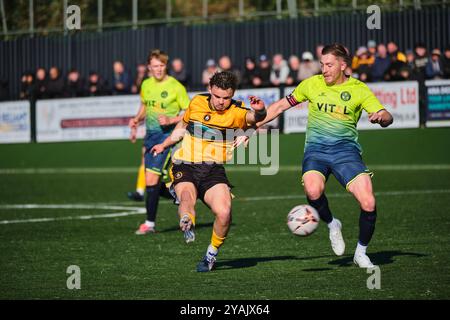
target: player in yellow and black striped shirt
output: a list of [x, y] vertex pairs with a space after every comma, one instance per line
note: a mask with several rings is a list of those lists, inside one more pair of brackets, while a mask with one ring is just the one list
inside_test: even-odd
[[172, 172], [174, 180], [173, 184], [177, 197], [180, 202], [178, 211], [180, 218], [180, 227], [184, 234], [186, 242], [194, 241], [195, 209], [196, 199], [200, 198], [212, 211], [215, 216], [211, 242], [205, 255], [197, 267], [197, 272], [207, 272], [213, 268], [219, 248], [223, 243], [228, 233], [231, 220], [231, 198], [230, 185], [222, 164], [231, 158], [234, 136], [233, 131], [239, 129], [245, 129], [264, 119], [266, 115], [264, 103], [256, 97], [250, 97], [250, 106], [253, 110], [244, 108], [243, 103], [232, 99], [237, 86], [237, 79], [232, 73], [224, 71], [216, 74], [210, 79], [209, 94], [199, 95], [193, 98], [181, 122], [177, 126], [171, 135], [161, 144], [153, 147], [152, 152], [160, 153], [183, 138], [181, 146], [174, 154], [172, 158], [173, 164]]

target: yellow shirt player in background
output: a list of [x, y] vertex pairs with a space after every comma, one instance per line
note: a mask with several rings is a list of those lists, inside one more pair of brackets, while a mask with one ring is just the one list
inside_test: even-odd
[[[171, 133], [176, 125], [182, 118], [180, 111], [185, 110], [189, 104], [189, 98], [184, 86], [175, 79], [167, 74], [167, 69], [168, 55], [157, 49], [151, 51], [149, 55], [148, 62], [152, 77], [143, 81], [141, 88], [141, 106], [136, 116], [130, 120], [129, 124], [132, 134], [135, 134], [138, 124], [145, 119], [146, 125], [146, 134], [144, 142], [145, 152], [144, 156], [145, 162], [145, 175], [147, 196], [146, 197], [146, 203], [147, 219], [139, 228], [135, 234], [142, 235], [155, 232], [155, 223], [159, 199], [161, 188], [166, 186], [160, 183], [163, 171], [170, 159], [170, 148], [159, 154], [154, 154], [150, 152], [151, 148], [155, 145], [162, 143]], [[136, 137], [131, 136], [132, 140]]]
[[173, 175], [175, 192], [180, 203], [178, 210], [180, 221], [180, 227], [184, 234], [186, 242], [194, 241], [195, 211], [196, 199], [200, 198], [211, 210], [215, 216], [211, 241], [205, 255], [197, 266], [197, 272], [207, 272], [213, 269], [219, 249], [225, 240], [229, 230], [231, 221], [231, 198], [230, 185], [222, 164], [231, 158], [235, 130], [249, 127], [264, 119], [266, 112], [263, 101], [255, 97], [250, 97], [250, 107], [254, 110], [246, 109], [241, 101], [236, 101], [232, 99], [237, 86], [237, 79], [233, 73], [225, 71], [217, 73], [210, 79], [209, 88], [209, 94], [198, 95], [193, 98], [181, 122], [177, 126], [170, 137], [161, 144], [153, 147], [152, 151], [160, 153], [183, 138], [181, 146], [174, 154], [172, 158], [173, 164], [171, 171]]
[[384, 127], [389, 126], [393, 121], [392, 115], [384, 108], [366, 85], [358, 80], [346, 75], [345, 70], [352, 63], [346, 48], [340, 44], [332, 44], [324, 47], [322, 51], [321, 63], [322, 75], [313, 76], [301, 82], [291, 94], [268, 107], [266, 120], [257, 124], [258, 127], [272, 120], [288, 109], [304, 101], [309, 101], [308, 120], [302, 170], [302, 178], [308, 203], [318, 211], [321, 219], [327, 223], [329, 228], [329, 235], [333, 251], [337, 256], [344, 254], [345, 246], [341, 231], [342, 226], [340, 221], [333, 217], [328, 205], [328, 201], [324, 193], [326, 181], [331, 173], [351, 193], [359, 203], [361, 209], [359, 223], [359, 239], [354, 256], [354, 264], [366, 269], [374, 266], [365, 252], [374, 232], [377, 214], [374, 194], [372, 189], [371, 174], [361, 159], [362, 149], [358, 142], [358, 134], [356, 126], [363, 110], [369, 114], [369, 120], [373, 123], [377, 123]]

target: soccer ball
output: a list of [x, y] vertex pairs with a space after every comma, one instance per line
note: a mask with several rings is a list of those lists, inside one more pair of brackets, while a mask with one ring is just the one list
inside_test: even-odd
[[317, 229], [320, 220], [319, 215], [316, 209], [309, 205], [298, 205], [291, 210], [288, 214], [287, 219], [287, 223], [288, 227], [293, 234], [300, 236], [307, 236], [313, 233]]

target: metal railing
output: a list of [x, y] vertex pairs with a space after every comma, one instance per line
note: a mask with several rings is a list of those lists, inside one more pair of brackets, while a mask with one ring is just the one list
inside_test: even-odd
[[[316, 16], [342, 13], [366, 11], [367, 7], [356, 0], [348, 0], [349, 5], [336, 7], [330, 6], [330, 1], [313, 0], [315, 6], [308, 8], [300, 8], [297, 4], [298, 0], [275, 0], [275, 10], [269, 11], [245, 11], [245, 0], [238, 0], [238, 4], [237, 13], [216, 13], [210, 12], [208, 0], [202, 0], [202, 14], [198, 16], [191, 16], [173, 17], [172, 0], [165, 0], [165, 18], [143, 19], [139, 20], [138, 11], [138, 0], [132, 0], [132, 12], [131, 19], [126, 21], [110, 23], [104, 21], [103, 14], [104, 4], [104, 0], [97, 0], [97, 24], [83, 24], [81, 31], [96, 31], [101, 32], [108, 29], [127, 28], [131, 28], [136, 29], [143, 26], [167, 24], [196, 24], [229, 21], [241, 21], [256, 20], [266, 18], [297, 18], [300, 16]], [[5, 39], [21, 36], [47, 35], [54, 33], [69, 33], [63, 20], [60, 27], [39, 28], [35, 28], [34, 9], [35, 11], [34, 0], [29, 0], [28, 11], [29, 29], [13, 30], [8, 29], [7, 20], [7, 12], [5, 12], [4, 0], [0, 0], [0, 14], [2, 21], [2, 31], [0, 35]], [[387, 11], [400, 11], [407, 8], [413, 7], [418, 11], [424, 6], [447, 6], [447, 0], [432, 0], [428, 1], [416, 0], [411, 0], [407, 3], [403, 0], [396, 0], [389, 3], [383, 4], [379, 4], [380, 8]], [[62, 0], [63, 4], [63, 17], [67, 17], [68, 0]]]

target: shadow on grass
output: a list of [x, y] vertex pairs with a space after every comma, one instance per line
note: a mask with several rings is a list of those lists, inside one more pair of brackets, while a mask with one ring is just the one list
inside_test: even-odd
[[[415, 258], [419, 258], [427, 256], [426, 254], [416, 253], [411, 252], [393, 251], [380, 251], [382, 252], [368, 253], [369, 258], [370, 258], [374, 265], [383, 265], [390, 264], [394, 263], [394, 258], [400, 256], [410, 256]], [[330, 262], [328, 263], [331, 265], [336, 265], [340, 267], [348, 267], [353, 265], [353, 255], [348, 255], [344, 257]]]
[[215, 266], [216, 269], [218, 270], [235, 269], [252, 267], [256, 266], [258, 263], [262, 262], [275, 261], [294, 260], [298, 261], [307, 260], [319, 259], [333, 257], [330, 255], [323, 256], [300, 257], [292, 256], [284, 256], [262, 257], [244, 258], [240, 259], [224, 260], [218, 260]]
[[[175, 226], [161, 230], [158, 230], [158, 232], [162, 233], [167, 232], [180, 231], [180, 227], [177, 225]], [[208, 227], [211, 228], [212, 228], [213, 224], [213, 222], [209, 222], [211, 223], [203, 223], [197, 224], [195, 225], [195, 229], [199, 229]], [[231, 225], [233, 225], [232, 223]]]

